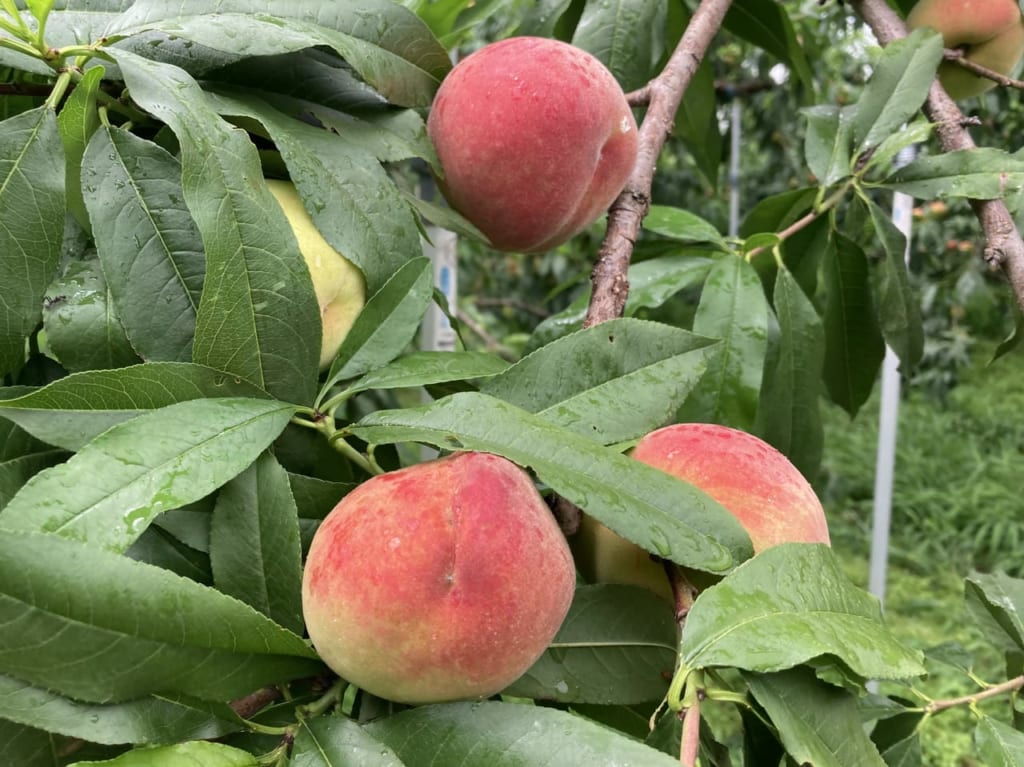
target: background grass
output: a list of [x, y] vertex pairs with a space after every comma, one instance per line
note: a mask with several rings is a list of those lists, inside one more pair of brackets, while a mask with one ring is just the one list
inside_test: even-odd
[[[971, 365], [958, 372], [958, 385], [938, 398], [930, 387], [906, 385], [900, 407], [887, 593], [885, 609], [888, 625], [908, 644], [925, 649], [952, 642], [962, 645], [973, 658], [973, 673], [991, 683], [1006, 679], [1003, 660], [964, 611], [963, 577], [972, 570], [1003, 570], [1015, 576], [1024, 576], [1024, 518], [1022, 486], [1024, 472], [1024, 356], [1018, 351], [987, 365], [993, 351], [989, 345], [972, 351]], [[879, 403], [877, 393], [852, 422], [840, 409], [828, 407], [826, 414], [826, 452], [820, 490], [828, 514], [833, 543], [853, 581], [867, 586]], [[972, 754], [973, 716], [965, 706], [928, 720], [921, 730], [925, 764], [934, 767], [981, 767]], [[915, 683], [915, 690], [931, 698], [947, 698], [978, 691], [978, 687], [961, 669], [930, 662], [928, 678]], [[1009, 717], [1008, 700], [1003, 697], [983, 705], [986, 713]], [[885, 689], [907, 697], [909, 690]]]

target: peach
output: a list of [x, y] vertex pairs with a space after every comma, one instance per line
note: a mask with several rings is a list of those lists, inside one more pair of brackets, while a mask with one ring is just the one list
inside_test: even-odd
[[[1024, 22], [1016, 0], [919, 0], [907, 17], [907, 26], [911, 29], [930, 27], [941, 33], [947, 48], [964, 48], [968, 60], [1003, 75], [1011, 75], [1024, 53]], [[942, 62], [938, 71], [940, 82], [951, 98], [958, 100], [978, 95], [994, 87], [996, 83], [991, 80], [974, 75], [954, 62]]]
[[309, 550], [302, 585], [303, 611], [310, 638], [325, 663], [345, 679], [379, 697], [408, 704], [480, 698], [495, 694], [522, 675], [546, 649], [564, 619], [574, 592], [576, 571], [564, 537], [528, 475], [509, 460], [485, 453], [465, 452], [374, 477], [345, 496], [320, 525]]
[[[634, 458], [691, 483], [705, 492], [736, 517], [749, 534], [755, 554], [775, 545], [786, 542], [831, 543], [824, 512], [812, 488], [796, 467], [780, 452], [764, 441], [743, 431], [715, 424], [686, 423], [668, 426], [650, 433], [641, 439], [631, 453]], [[574, 547], [580, 570], [589, 581], [639, 584], [665, 596], [671, 595], [663, 570], [646, 552], [584, 514]]]
[[449, 203], [486, 235], [497, 250], [539, 252], [555, 247], [582, 231], [607, 210], [623, 188], [637, 157], [637, 125], [622, 90], [610, 71], [591, 54], [557, 40], [519, 36], [485, 46], [459, 63], [447, 76], [436, 95], [427, 123], [444, 174], [439, 184]]
[[365, 302], [365, 282], [361, 270], [331, 246], [319, 232], [294, 186], [288, 181], [267, 179], [266, 183], [288, 220], [310, 273], [321, 313], [322, 335], [319, 365], [321, 370], [326, 369], [333, 360]]

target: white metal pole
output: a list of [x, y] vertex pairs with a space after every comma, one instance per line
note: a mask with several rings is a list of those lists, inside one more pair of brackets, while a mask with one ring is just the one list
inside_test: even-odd
[[[456, 252], [457, 236], [451, 231], [434, 226], [426, 226], [426, 232], [431, 241], [423, 241], [424, 254], [430, 258], [433, 266], [434, 285], [446, 299], [449, 312], [454, 314], [457, 304], [457, 261]], [[432, 351], [454, 351], [456, 347], [457, 335], [448, 317], [436, 303], [431, 303], [423, 319], [420, 342], [421, 349]]]
[[[901, 386], [898, 366], [899, 362], [891, 348], [887, 346], [882, 371], [881, 398], [874, 492], [872, 534], [869, 573], [869, 591], [877, 596], [884, 607], [891, 522], [899, 403]], [[912, 220], [913, 197], [897, 192], [893, 199], [892, 211], [893, 221], [906, 238], [905, 262], [909, 260]], [[900, 153], [896, 162], [897, 167], [901, 167], [914, 159], [915, 147], [909, 147]]]
[[734, 95], [731, 107], [731, 131], [729, 178], [730, 189], [729, 202], [729, 236], [734, 237], [738, 235], [739, 227], [740, 201], [740, 158], [741, 136], [742, 129], [741, 124], [742, 112], [740, 99]]

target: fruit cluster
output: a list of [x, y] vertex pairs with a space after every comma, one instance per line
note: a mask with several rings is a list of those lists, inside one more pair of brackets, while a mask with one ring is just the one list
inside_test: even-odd
[[[370, 478], [342, 499], [317, 529], [307, 557], [302, 588], [304, 619], [311, 639], [325, 663], [347, 680], [380, 697], [410, 704], [489, 697], [521, 677], [549, 646], [570, 608], [579, 571], [587, 581], [639, 584], [671, 597], [663, 566], [647, 552], [585, 515], [571, 549], [528, 473], [503, 457], [477, 452], [462, 452]], [[528, 252], [552, 248], [581, 231], [610, 206], [622, 189], [637, 159], [637, 127], [623, 91], [609, 71], [590, 54], [561, 42], [526, 37], [488, 45], [456, 65], [439, 90], [427, 124], [444, 173], [440, 183], [447, 199], [500, 249]], [[829, 543], [823, 510], [809, 484], [783, 455], [751, 434], [711, 424], [676, 424], [650, 433], [635, 446], [632, 457], [697, 486], [733, 514], [749, 533], [755, 552], [785, 541]], [[324, 360], [329, 362], [363, 298], [349, 265], [317, 237], [292, 188], [275, 182], [271, 187], [295, 227], [316, 285], [330, 268], [342, 277], [341, 299], [316, 288], [324, 311]]]

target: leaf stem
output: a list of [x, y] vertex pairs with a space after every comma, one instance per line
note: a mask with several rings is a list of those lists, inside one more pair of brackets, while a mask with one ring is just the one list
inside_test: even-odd
[[330, 446], [368, 473], [374, 475], [383, 473], [379, 466], [353, 447], [346, 441], [344, 435], [340, 432], [335, 432], [330, 435], [328, 439]]
[[294, 730], [294, 725], [278, 726], [265, 725], [249, 720], [244, 720], [248, 729], [253, 732], [258, 734], [284, 737], [290, 735]]
[[325, 402], [319, 405], [320, 412], [332, 414], [336, 409], [350, 398], [352, 397], [353, 393], [349, 390], [345, 390], [330, 398]]
[[323, 714], [336, 704], [341, 701], [342, 697], [349, 686], [349, 682], [339, 677], [324, 694], [318, 699], [307, 705], [298, 707], [296, 712], [300, 720], [314, 718]]
[[69, 70], [65, 70], [60, 73], [52, 89], [44, 104], [52, 109], [56, 109], [66, 92], [72, 81], [72, 75]]
[[45, 60], [44, 58], [36, 48], [19, 40], [4, 37], [0, 37], [0, 46], [18, 52], [36, 59]]

